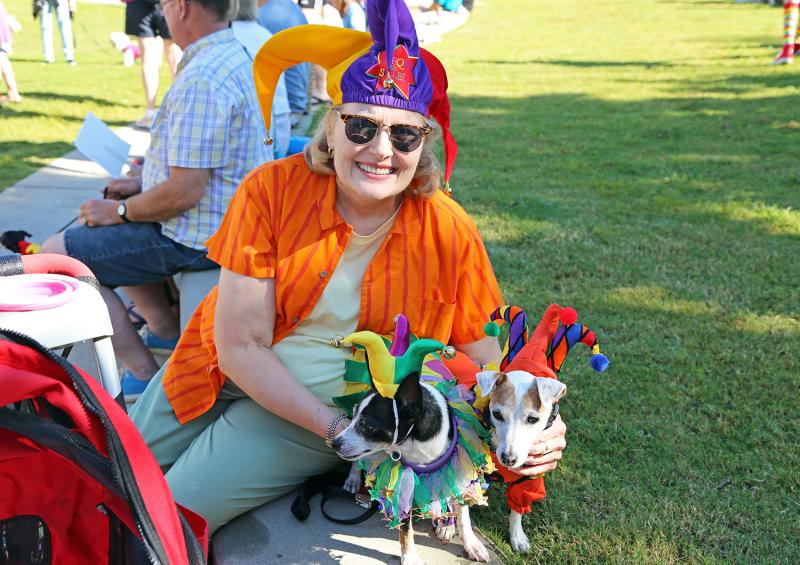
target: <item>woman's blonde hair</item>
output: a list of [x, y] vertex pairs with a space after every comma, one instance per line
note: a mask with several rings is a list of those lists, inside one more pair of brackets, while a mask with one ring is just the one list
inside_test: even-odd
[[[417, 196], [430, 197], [441, 187], [442, 171], [434, 150], [434, 145], [440, 134], [440, 129], [435, 123], [431, 122], [432, 130], [424, 139], [421, 155], [414, 177], [406, 190]], [[335, 107], [330, 109], [319, 123], [311, 140], [306, 146], [304, 152], [305, 161], [310, 169], [317, 174], [324, 175], [335, 175], [333, 156], [329, 152], [328, 137], [335, 127], [336, 121], [340, 119], [336, 111], [340, 107]]]

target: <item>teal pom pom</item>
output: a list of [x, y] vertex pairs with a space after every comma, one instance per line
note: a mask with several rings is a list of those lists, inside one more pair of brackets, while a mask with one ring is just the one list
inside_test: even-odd
[[500, 335], [500, 328], [498, 324], [494, 322], [488, 322], [484, 327], [484, 333], [488, 336], [492, 337], [496, 337]]
[[608, 368], [609, 364], [609, 360], [605, 355], [601, 354], [594, 354], [590, 359], [590, 364], [596, 372], [604, 372]]

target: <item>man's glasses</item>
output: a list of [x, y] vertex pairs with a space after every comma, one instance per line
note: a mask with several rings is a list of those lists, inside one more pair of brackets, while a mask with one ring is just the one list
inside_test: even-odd
[[352, 142], [359, 145], [366, 144], [373, 140], [379, 129], [387, 129], [392, 146], [399, 151], [406, 153], [413, 151], [418, 148], [424, 137], [432, 131], [432, 127], [428, 125], [422, 126], [417, 126], [401, 124], [384, 125], [368, 117], [352, 114], [344, 114], [336, 110], [336, 112], [345, 124], [345, 136]]

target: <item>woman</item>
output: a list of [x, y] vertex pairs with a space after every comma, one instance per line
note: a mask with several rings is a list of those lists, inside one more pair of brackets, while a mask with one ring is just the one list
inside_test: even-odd
[[12, 16], [7, 13], [2, 2], [0, 2], [0, 74], [6, 84], [7, 90], [7, 95], [0, 95], [0, 105], [6, 102], [17, 103], [23, 101], [17, 86], [12, 65], [8, 57], [12, 52], [12, 31], [19, 31], [20, 27], [18, 21]]
[[63, 55], [66, 62], [71, 65], [75, 65], [74, 52], [74, 45], [71, 22], [73, 8], [68, 0], [43, 0], [37, 4], [40, 8], [40, 27], [44, 59], [46, 63], [55, 63], [53, 35], [53, 14], [55, 14], [58, 27], [60, 32]]
[[[375, 44], [368, 34], [322, 26], [291, 29], [270, 39], [254, 61], [255, 81], [268, 127], [271, 110], [271, 96], [283, 68], [304, 58], [328, 68], [328, 91], [335, 103], [304, 153], [257, 168], [242, 183], [218, 232], [207, 243], [210, 257], [222, 266], [219, 286], [201, 303], [167, 366], [157, 374], [130, 414], [163, 467], [176, 500], [207, 518], [212, 532], [239, 514], [292, 490], [306, 478], [342, 463], [325, 444], [348, 424], [331, 400], [344, 392], [344, 363], [351, 352], [335, 347], [336, 337], [359, 329], [389, 334], [396, 314], [404, 312], [414, 333], [442, 341], [483, 362], [501, 357], [496, 342], [482, 334], [487, 314], [503, 301], [479, 234], [465, 212], [439, 189], [442, 176], [433, 154], [434, 128], [425, 116], [433, 114], [445, 133], [447, 177], [455, 159], [455, 146], [449, 133], [449, 106], [444, 90], [447, 81], [439, 62], [418, 47], [411, 17], [402, 0], [369, 2], [369, 21]], [[532, 459], [530, 475], [554, 468], [564, 446], [564, 427], [560, 420], [532, 449], [550, 454]], [[387, 60], [385, 45], [397, 46]]]
[[773, 64], [791, 64], [795, 54], [800, 47], [800, 43], [796, 42], [798, 38], [796, 37], [800, 8], [800, 2], [797, 0], [784, 0], [784, 14], [783, 43], [782, 48], [773, 61]]

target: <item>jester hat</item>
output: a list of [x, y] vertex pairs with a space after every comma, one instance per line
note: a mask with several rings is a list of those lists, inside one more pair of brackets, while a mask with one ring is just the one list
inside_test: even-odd
[[290, 28], [277, 33], [264, 44], [254, 60], [254, 78], [257, 94], [268, 132], [270, 128], [272, 102], [279, 76], [287, 68], [302, 62], [311, 62], [327, 70], [327, 91], [335, 106], [350, 102], [356, 102], [409, 110], [434, 118], [441, 128], [445, 147], [445, 189], [449, 191], [449, 181], [457, 151], [457, 145], [450, 131], [450, 106], [447, 94], [447, 78], [444, 68], [439, 60], [419, 45], [413, 20], [404, 0], [368, 0], [367, 15], [370, 33], [322, 25], [306, 25]]
[[509, 336], [504, 349], [504, 354], [499, 369], [506, 372], [522, 370], [536, 376], [557, 378], [569, 351], [575, 344], [582, 343], [592, 350], [590, 364], [595, 371], [602, 372], [608, 368], [609, 361], [600, 351], [595, 333], [582, 324], [577, 323], [578, 317], [577, 313], [573, 308], [550, 304], [532, 334], [528, 335], [527, 317], [521, 309], [515, 306], [503, 306], [495, 310], [490, 317], [492, 321], [484, 328], [487, 335], [499, 336], [499, 324], [507, 323]]
[[353, 333], [346, 338], [348, 342], [362, 346], [365, 350], [366, 363], [372, 383], [376, 391], [383, 397], [393, 399], [401, 383], [405, 378], [413, 373], [420, 373], [426, 356], [431, 353], [443, 350], [445, 346], [436, 340], [428, 339], [418, 339], [410, 343], [405, 351], [396, 356], [391, 353], [384, 340], [380, 335], [367, 331]]

